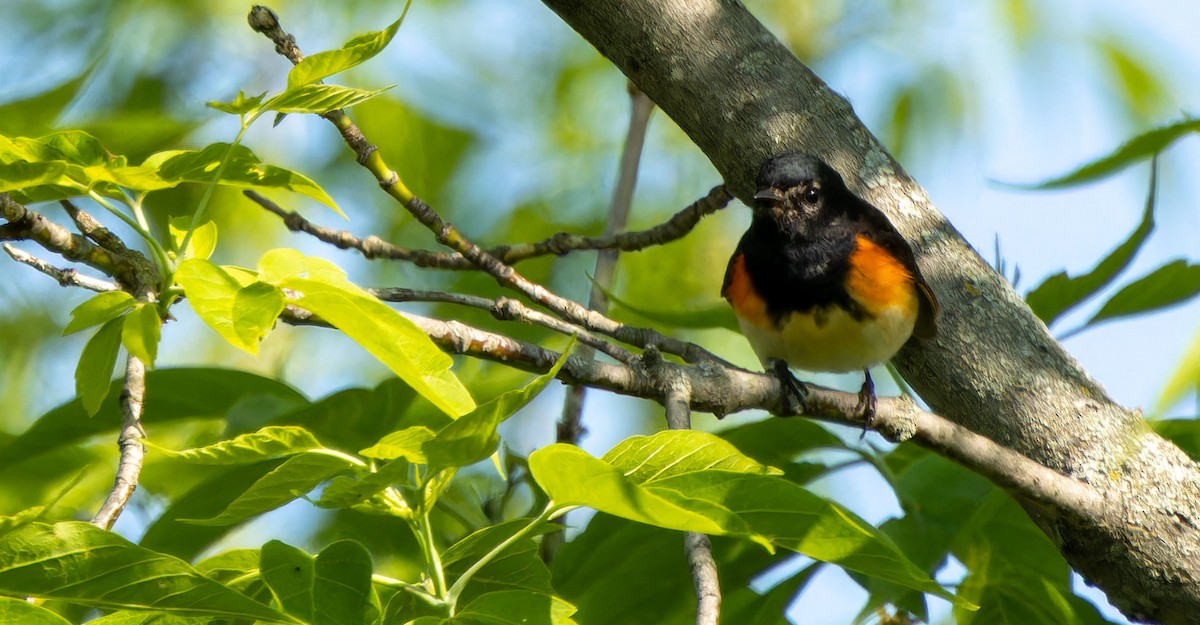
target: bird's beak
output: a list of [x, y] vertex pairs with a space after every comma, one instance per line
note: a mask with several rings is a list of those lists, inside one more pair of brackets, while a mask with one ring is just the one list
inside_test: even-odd
[[781, 191], [773, 187], [767, 187], [758, 190], [753, 197], [756, 200], [766, 201], [774, 203], [783, 201], [783, 195]]

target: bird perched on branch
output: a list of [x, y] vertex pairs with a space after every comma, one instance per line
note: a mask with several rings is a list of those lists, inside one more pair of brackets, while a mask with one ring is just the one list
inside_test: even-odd
[[880, 210], [850, 192], [839, 174], [819, 158], [805, 153], [788, 153], [766, 160], [758, 174], [751, 226], [740, 241], [727, 267], [722, 294], [732, 305], [742, 331], [765, 367], [773, 369], [801, 404], [808, 391], [790, 372], [789, 367], [812, 371], [845, 372], [863, 369], [865, 376], [857, 408], [868, 426], [874, 418], [876, 401], [869, 367], [889, 360], [913, 336], [924, 339], [935, 337], [938, 303], [920, 273], [910, 247]]

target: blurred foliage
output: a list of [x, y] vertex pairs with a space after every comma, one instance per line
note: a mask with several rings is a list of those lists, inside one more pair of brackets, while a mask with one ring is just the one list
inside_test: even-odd
[[[139, 492], [116, 530], [141, 544], [112, 543], [111, 549], [144, 574], [161, 565], [147, 550], [195, 563], [171, 569], [196, 592], [215, 579], [242, 594], [223, 595], [223, 609], [247, 618], [261, 605], [286, 588], [308, 596], [343, 573], [356, 589], [330, 609], [337, 614], [381, 614], [387, 623], [443, 613], [444, 606], [423, 604], [411, 590], [430, 586], [428, 539], [459, 559], [445, 568], [454, 577], [485, 554], [499, 554], [463, 592], [463, 605], [492, 595], [496, 606], [537, 605], [549, 588], [580, 610], [571, 618], [559, 602], [542, 606], [545, 622], [685, 623], [690, 620], [692, 590], [674, 519], [658, 520], [670, 530], [601, 514], [573, 537], [548, 569], [533, 554], [545, 499], [521, 450], [543, 445], [553, 434], [525, 427], [557, 418], [560, 402], [543, 397], [515, 416], [500, 447], [486, 426], [475, 439], [496, 455], [439, 482], [419, 459], [391, 459], [407, 506], [430, 497], [429, 538], [373, 497], [318, 514], [312, 505], [387, 466], [374, 460], [334, 478], [278, 456], [213, 468], [150, 453]], [[535, 240], [563, 231], [601, 233], [626, 121], [625, 78], [539, 5], [478, 0], [417, 1], [391, 46], [375, 61], [335, 77], [360, 89], [398, 86], [353, 108], [352, 115], [409, 187], [484, 246]], [[1021, 81], [1004, 89], [1036, 95], [1038, 82], [1055, 79], [1047, 57], [1076, 52], [1106, 83], [1114, 122], [1142, 131], [1176, 109], [1171, 78], [1121, 30], [1064, 31], [1053, 7], [1022, 0], [995, 0], [968, 11], [944, 1], [752, 0], [748, 5], [797, 55], [818, 70], [866, 75], [868, 86], [858, 91], [865, 120], [905, 165], [919, 167], [975, 144], [997, 118], [985, 93], [1002, 67]], [[237, 124], [202, 104], [283, 88], [287, 65], [244, 25], [245, 3], [66, 0], [0, 4], [0, 21], [22, 36], [0, 42], [0, 135], [36, 137], [67, 128], [85, 130], [132, 164], [159, 150], [191, 149], [234, 138]], [[330, 450], [351, 456], [406, 427], [444, 433], [451, 421], [349, 341], [325, 330], [277, 328], [256, 357], [231, 348], [184, 307], [165, 328], [160, 370], [152, 372], [146, 422], [154, 443], [171, 450], [210, 446], [269, 427], [303, 427]], [[992, 622], [996, 613], [1021, 614], [1019, 623], [1104, 622], [1091, 605], [1073, 594], [1065, 562], [1007, 496], [960, 468], [907, 445], [883, 453], [845, 443], [823, 427], [803, 421], [770, 420], [729, 426], [721, 435], [746, 457], [782, 470], [771, 478], [796, 489], [833, 470], [823, 451], [860, 454], [888, 477], [903, 507], [869, 539], [896, 551], [924, 575], [944, 573], [952, 557], [967, 568], [960, 595], [985, 607], [977, 613], [955, 608], [960, 621]], [[10, 264], [0, 282], [0, 431], [0, 510], [7, 529], [40, 538], [47, 557], [110, 540], [73, 524], [55, 536], [40, 523], [86, 518], [111, 483], [119, 385], [91, 419], [73, 397], [70, 370], [83, 342], [57, 336], [83, 294], [67, 292], [35, 273]], [[613, 290], [619, 319], [644, 323], [753, 364], [745, 345], [718, 311], [721, 269], [747, 219], [734, 208], [709, 218], [682, 241], [622, 257]], [[275, 127], [255, 126], [243, 141], [263, 160], [308, 176], [345, 208], [349, 223], [290, 193], [271, 197], [317, 222], [413, 247], [434, 248], [433, 237], [381, 193], [322, 119], [292, 114]], [[208, 215], [222, 235], [212, 262], [253, 268], [265, 249], [288, 245], [333, 258], [356, 284], [431, 288], [496, 297], [504, 291], [480, 272], [432, 272], [335, 251], [294, 233], [232, 188], [220, 187], [210, 198]], [[825, 566], [733, 538], [715, 538], [730, 623], [781, 623], [787, 608]], [[632, 219], [633, 227], [651, 226], [692, 201], [717, 181], [712, 167], [665, 115], [654, 115]], [[291, 0], [273, 5], [307, 52], [336, 47], [354, 33], [384, 28], [402, 8], [394, 1], [364, 0], [336, 5]], [[1115, 284], [1150, 234], [1155, 204], [1152, 190], [1141, 226], [1085, 276], [1052, 275], [1029, 295], [1047, 324]], [[1181, 260], [1130, 282], [1100, 305], [1092, 320], [1154, 311], [1196, 294], [1195, 265]], [[325, 482], [327, 491], [271, 493], [298, 503], [259, 517], [251, 535], [187, 519], [210, 519], [279, 471], [300, 483]], [[1096, 179], [1161, 151], [1196, 126], [1187, 120], [1137, 136], [1112, 154], [1041, 186], [1066, 186]], [[587, 298], [594, 255], [575, 254], [522, 262], [521, 274], [577, 301]], [[399, 309], [465, 322], [561, 351], [568, 339], [450, 304], [406, 304]], [[496, 363], [459, 359], [452, 368], [480, 405], [527, 382], [531, 376]], [[144, 204], [150, 235], [166, 241], [171, 219], [192, 215], [206, 193], [202, 184], [153, 191]], [[83, 619], [94, 599], [69, 588], [37, 588], [52, 600], [31, 608], [0, 605], [28, 622]], [[925, 594], [857, 573], [866, 620], [882, 602], [927, 617]], [[630, 407], [593, 392], [595, 429], [636, 429], [638, 412], [658, 414], [648, 402]], [[1200, 339], [1164, 392], [1164, 408], [1196, 388]], [[1199, 431], [1194, 420], [1172, 420], [1157, 427], [1194, 455]], [[298, 584], [258, 569], [263, 558], [312, 572]], [[364, 586], [364, 553], [340, 540], [361, 542], [382, 582]], [[80, 202], [134, 244], [130, 229], [85, 200]], [[295, 547], [268, 541], [286, 526], [302, 536]], [[29, 591], [26, 580], [0, 579], [0, 592]], [[143, 622], [123, 609], [104, 617], [110, 622]], [[208, 617], [179, 613], [180, 623], [212, 623]], [[731, 520], [721, 531], [736, 535], [747, 530]], [[52, 204], [40, 207], [50, 218], [64, 220]]]

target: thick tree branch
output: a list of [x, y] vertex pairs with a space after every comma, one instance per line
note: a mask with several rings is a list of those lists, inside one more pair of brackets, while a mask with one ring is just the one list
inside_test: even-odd
[[894, 361], [924, 399], [940, 413], [1040, 463], [1098, 489], [1105, 504], [1097, 510], [1056, 509], [1050, 516], [1028, 507], [1071, 564], [1131, 617], [1170, 623], [1193, 623], [1200, 607], [1200, 535], [1200, 470], [1184, 453], [1147, 429], [1138, 413], [1116, 405], [1049, 334], [1013, 289], [982, 260], [934, 208], [924, 191], [901, 168], [856, 117], [848, 102], [828, 88], [739, 3], [720, 0], [593, 0], [543, 0], [641, 88], [704, 150], [737, 196], [748, 198], [757, 168], [768, 156], [795, 149], [818, 154], [842, 173], [853, 190], [884, 211], [914, 245], [923, 272], [944, 307], [937, 341], [926, 344], [911, 343]]
[[0, 227], [0, 240], [33, 240], [47, 250], [60, 255], [69, 260], [84, 263], [108, 275], [116, 276], [120, 262], [111, 252], [96, 245], [84, 237], [72, 233], [64, 227], [51, 221], [38, 212], [27, 208], [22, 204], [14, 200], [6, 193], [0, 193], [0, 214], [9, 222]]

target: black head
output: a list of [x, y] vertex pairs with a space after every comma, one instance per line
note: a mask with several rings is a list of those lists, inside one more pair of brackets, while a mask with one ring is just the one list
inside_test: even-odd
[[815, 156], [806, 153], [792, 152], [770, 158], [763, 164], [757, 177], [754, 209], [757, 214], [773, 218], [779, 225], [787, 230], [804, 232], [809, 224], [816, 220], [827, 221], [835, 218], [853, 202], [847, 202], [848, 192], [840, 175], [823, 161]]

